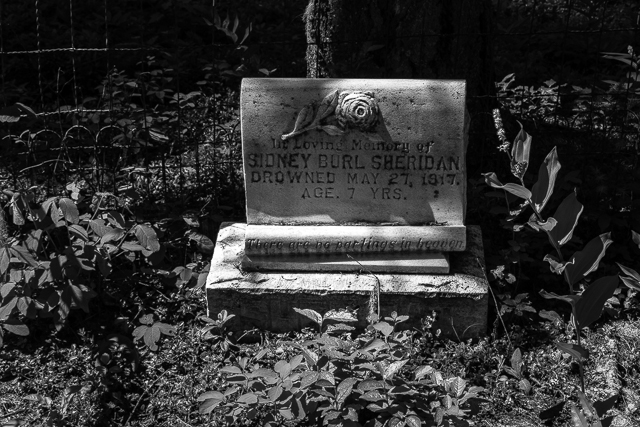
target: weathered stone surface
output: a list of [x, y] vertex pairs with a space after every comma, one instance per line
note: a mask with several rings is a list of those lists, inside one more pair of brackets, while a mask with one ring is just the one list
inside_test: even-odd
[[436, 327], [441, 329], [445, 336], [466, 338], [484, 335], [487, 326], [488, 286], [483, 269], [483, 252], [479, 227], [467, 227], [468, 248], [465, 252], [450, 253], [451, 273], [447, 275], [423, 274], [315, 273], [289, 272], [247, 272], [241, 268], [244, 251], [246, 224], [224, 223], [220, 230], [206, 287], [209, 315], [215, 317], [220, 310], [225, 309], [237, 316], [230, 322], [229, 327], [237, 330], [255, 327], [275, 331], [290, 331], [309, 325], [309, 320], [293, 311], [293, 307], [313, 309], [321, 313], [348, 306], [359, 307], [359, 327], [365, 327], [367, 314], [376, 309], [378, 286], [381, 315], [388, 315], [393, 311], [410, 316], [409, 326], [419, 325], [420, 319], [431, 314], [435, 310], [438, 315]]
[[362, 270], [374, 273], [433, 273], [448, 274], [450, 269], [448, 254], [442, 253], [407, 253], [363, 254], [359, 255], [339, 254], [325, 255], [321, 254], [297, 255], [244, 256], [242, 262], [242, 268], [247, 271], [291, 271], [358, 272]]
[[[464, 223], [466, 196], [466, 122], [464, 81], [297, 79], [245, 79], [242, 87], [241, 106], [244, 164], [248, 225], [273, 225], [269, 233], [270, 242], [283, 242], [283, 248], [273, 253], [288, 253], [285, 243], [311, 240], [314, 234], [327, 236], [321, 242], [329, 242], [329, 251], [346, 252], [337, 247], [341, 236], [323, 226], [367, 227], [372, 226], [417, 226], [425, 228], [436, 225], [451, 226], [438, 231], [440, 241], [457, 241], [465, 236]], [[249, 230], [247, 254], [269, 254], [261, 248], [251, 245], [250, 239], [261, 239], [258, 228]], [[296, 247], [292, 253], [313, 252], [316, 248]], [[287, 228], [278, 226], [315, 226], [297, 229], [293, 236]], [[462, 251], [466, 244], [464, 240], [462, 245], [453, 245], [446, 251]], [[376, 236], [360, 229], [363, 239]], [[398, 228], [395, 232], [400, 233], [409, 230]], [[417, 233], [416, 242], [423, 236]]]
[[464, 226], [382, 226], [378, 225], [360, 226], [289, 226], [247, 225], [245, 237], [245, 254], [251, 255], [306, 254], [350, 254], [354, 256], [361, 254], [382, 254], [438, 251], [462, 251], [466, 244], [466, 230]]

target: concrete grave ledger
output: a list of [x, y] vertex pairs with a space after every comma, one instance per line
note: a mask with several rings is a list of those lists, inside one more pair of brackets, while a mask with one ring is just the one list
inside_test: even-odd
[[241, 94], [241, 118], [247, 223], [223, 224], [219, 232], [206, 287], [210, 317], [224, 309], [236, 315], [230, 328], [241, 329], [257, 326], [274, 331], [285, 331], [306, 326], [308, 321], [293, 310], [308, 308], [323, 314], [331, 309], [358, 308], [359, 326], [366, 326], [366, 317], [379, 309], [384, 317], [392, 311], [411, 316], [407, 327], [418, 326], [421, 319], [435, 311], [438, 315], [436, 326], [449, 336], [469, 337], [485, 334], [488, 286], [483, 271], [483, 254], [480, 227], [465, 227], [466, 195], [466, 155], [468, 117], [465, 106], [466, 86], [465, 81], [330, 79], [244, 79]]
[[[244, 166], [247, 207], [247, 220], [244, 268], [272, 270], [291, 269], [351, 271], [358, 266], [345, 255], [369, 260], [374, 270], [448, 273], [446, 253], [466, 250], [466, 235], [464, 223], [466, 196], [466, 118], [465, 81], [296, 79], [245, 79], [242, 86], [241, 103]], [[309, 258], [305, 263], [285, 263], [294, 254], [333, 256], [332, 264], [320, 264]], [[396, 261], [401, 254], [422, 253], [422, 261], [400, 268]]]
[[358, 323], [353, 326], [364, 328], [367, 324], [367, 316], [376, 312], [379, 303], [382, 317], [387, 316], [393, 311], [410, 317], [403, 327], [420, 327], [421, 320], [436, 311], [437, 316], [434, 328], [441, 329], [443, 336], [455, 339], [465, 339], [485, 335], [487, 326], [488, 300], [488, 283], [484, 275], [482, 239], [479, 226], [467, 227], [468, 249], [463, 252], [451, 253], [451, 274], [407, 274], [315, 272], [269, 271], [246, 271], [240, 267], [244, 252], [244, 236], [247, 225], [242, 223], [223, 223], [219, 233], [206, 286], [209, 317], [215, 318], [222, 309], [237, 315], [227, 326], [233, 330], [245, 330], [256, 328], [278, 332], [298, 330], [304, 327], [317, 327], [307, 318], [296, 313], [292, 308], [311, 309], [323, 314], [332, 309], [357, 308]]

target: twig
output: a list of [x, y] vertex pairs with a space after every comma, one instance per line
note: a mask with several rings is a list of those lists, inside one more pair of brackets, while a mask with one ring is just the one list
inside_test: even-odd
[[18, 414], [27, 410], [27, 408], [22, 409], [16, 410], [15, 411], [7, 413], [7, 414], [0, 415], [0, 418], [7, 418], [14, 415]]
[[129, 423], [134, 413], [135, 413], [141, 402], [141, 401], [145, 394], [148, 394], [149, 390], [162, 378], [165, 374], [169, 372], [169, 369], [167, 369], [153, 381], [153, 383], [147, 387], [137, 400], [136, 404], [125, 422], [124, 425], [125, 426], [129, 425]]
[[500, 312], [500, 309], [498, 305], [497, 300], [493, 291], [489, 283], [488, 279], [484, 270], [484, 268], [477, 257], [476, 256], [476, 260], [484, 276], [487, 281], [487, 285], [492, 296], [495, 304], [498, 317], [500, 320], [502, 324], [509, 342], [510, 349], [514, 348], [513, 347], [510, 337], [508, 329], [507, 329]]

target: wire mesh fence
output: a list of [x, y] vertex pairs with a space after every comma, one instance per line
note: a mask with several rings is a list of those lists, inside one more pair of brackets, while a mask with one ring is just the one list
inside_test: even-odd
[[[243, 76], [303, 77], [306, 73], [305, 52], [307, 45], [302, 18], [307, 1], [268, 0], [252, 2], [169, 0], [104, 0], [34, 1], [0, 0], [0, 82], [2, 89], [0, 108], [0, 181], [6, 189], [38, 185], [43, 197], [60, 194], [71, 181], [91, 192], [110, 192], [128, 200], [150, 216], [189, 209], [206, 209], [217, 215], [242, 215], [243, 209], [238, 104], [238, 85]], [[640, 79], [636, 49], [640, 49], [640, 4], [634, 0], [493, 0], [491, 26], [465, 34], [428, 26], [428, 14], [404, 17], [414, 22], [402, 38], [422, 41], [446, 35], [451, 43], [463, 43], [463, 36], [489, 40], [492, 80], [498, 84], [485, 93], [472, 94], [470, 101], [487, 99], [533, 128], [533, 133], [571, 156], [568, 162], [581, 171], [583, 183], [598, 193], [592, 202], [616, 199], [620, 209], [633, 205], [636, 185], [640, 126]], [[345, 59], [352, 77], [365, 77], [375, 66], [380, 39], [334, 39], [329, 42], [350, 46], [357, 52]], [[482, 128], [471, 135], [471, 144], [478, 145], [479, 169], [492, 166], [496, 143], [490, 129]], [[612, 180], [607, 167], [626, 172]]]

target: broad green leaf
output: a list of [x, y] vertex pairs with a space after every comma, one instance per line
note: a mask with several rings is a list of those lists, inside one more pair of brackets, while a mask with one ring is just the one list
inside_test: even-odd
[[450, 391], [453, 396], [457, 398], [461, 397], [463, 393], [466, 386], [466, 381], [460, 377], [454, 377], [450, 382]]
[[366, 346], [360, 350], [364, 351], [368, 352], [375, 349], [381, 348], [388, 347], [387, 343], [381, 339], [377, 338], [375, 338], [365, 345]]
[[633, 230], [631, 230], [632, 236], [632, 240], [640, 249], [640, 234]]
[[397, 361], [391, 363], [386, 367], [382, 373], [383, 378], [386, 379], [392, 379], [395, 374], [408, 362], [408, 358], [407, 360], [403, 360]]
[[295, 418], [291, 410], [287, 409], [279, 409], [278, 411], [280, 415], [284, 418], [289, 421], [293, 420]]
[[153, 314], [146, 314], [142, 316], [141, 316], [139, 320], [140, 323], [144, 325], [151, 326], [154, 322], [153, 323], [154, 318]]
[[339, 408], [351, 393], [354, 386], [358, 381], [356, 378], [349, 377], [344, 380], [337, 386], [336, 393], [336, 402]]
[[583, 361], [589, 359], [589, 354], [588, 350], [583, 347], [576, 344], [558, 342], [553, 343], [562, 351], [570, 355], [577, 361]]
[[111, 241], [116, 240], [116, 241], [121, 239], [124, 235], [125, 234], [125, 230], [118, 228], [112, 228], [104, 233], [102, 236], [100, 240], [100, 244], [103, 245]]
[[375, 390], [369, 390], [360, 396], [361, 399], [371, 402], [375, 402], [380, 401], [385, 399], [385, 398], [379, 391]]
[[373, 326], [374, 329], [380, 332], [386, 337], [387, 337], [392, 333], [394, 328], [388, 323], [383, 321], [375, 324]]
[[[289, 361], [291, 368], [292, 371], [296, 369], [302, 362], [304, 360], [304, 356], [301, 354], [299, 354], [295, 356]], [[233, 315], [229, 316], [232, 317], [233, 317]]]
[[522, 361], [522, 356], [521, 351], [518, 347], [512, 355], [511, 360], [511, 365], [512, 369], [516, 372], [518, 379], [521, 375]]
[[7, 319], [2, 323], [2, 327], [8, 331], [16, 335], [23, 336], [29, 336], [29, 329], [27, 325], [16, 319]]
[[220, 369], [221, 374], [222, 373], [231, 374], [241, 374], [242, 372], [240, 368], [236, 366], [226, 366]]
[[539, 314], [539, 316], [545, 319], [549, 320], [553, 322], [557, 322], [561, 324], [565, 323], [564, 322], [561, 316], [556, 312], [552, 310], [550, 311], [544, 310], [540, 310], [538, 314]]
[[161, 333], [168, 336], [175, 336], [176, 334], [176, 329], [174, 326], [164, 323], [160, 322], [156, 322], [155, 324], [158, 328]]
[[303, 389], [313, 384], [318, 380], [319, 376], [318, 372], [314, 371], [308, 371], [304, 373], [303, 374], [300, 384], [300, 388]]
[[95, 219], [97, 220], [93, 220], [89, 221], [89, 225], [92, 230], [98, 237], [102, 237], [108, 232], [114, 230], [114, 228], [109, 226], [105, 224], [104, 220], [100, 219]]
[[421, 427], [422, 425], [422, 421], [418, 416], [414, 415], [410, 415], [405, 418], [405, 422], [407, 426], [412, 427]]
[[198, 401], [204, 402], [199, 406], [198, 411], [202, 414], [208, 414], [219, 405], [224, 401], [224, 395], [218, 392], [207, 392], [202, 395], [198, 397]]
[[283, 387], [279, 384], [269, 389], [268, 394], [270, 401], [274, 402], [281, 396], [283, 392]]
[[511, 183], [503, 184], [500, 182], [495, 173], [492, 172], [483, 174], [486, 183], [492, 187], [502, 189], [508, 192], [526, 200], [530, 200], [532, 196], [531, 191], [521, 185]]
[[194, 241], [199, 252], [210, 254], [212, 254], [215, 246], [212, 240], [203, 234], [196, 232], [192, 230], [188, 230], [185, 235], [188, 239]]
[[582, 251], [576, 252], [567, 264], [565, 268], [569, 274], [570, 284], [572, 285], [576, 283], [584, 277], [597, 269], [600, 261], [604, 255], [607, 248], [613, 242], [610, 238], [610, 233], [604, 233], [589, 242]]
[[332, 320], [342, 322], [357, 322], [357, 318], [355, 314], [345, 309], [340, 310], [330, 310], [323, 315], [324, 320]]
[[637, 291], [640, 291], [640, 282], [636, 281], [634, 278], [626, 276], [620, 276], [620, 277], [625, 285], [631, 289], [633, 289]]
[[23, 262], [33, 267], [37, 267], [38, 263], [31, 254], [26, 248], [18, 244], [15, 244], [9, 248], [9, 251], [12, 256], [14, 256]]
[[291, 365], [287, 362], [283, 360], [280, 360], [275, 364], [274, 369], [280, 376], [283, 380], [284, 379], [290, 375], [291, 371]]
[[556, 219], [552, 217], [547, 218], [546, 222], [541, 222], [536, 219], [534, 214], [528, 222], [528, 225], [536, 231], [544, 230], [547, 231], [552, 231], [556, 227], [557, 223]]
[[636, 271], [630, 268], [624, 266], [618, 263], [616, 263], [623, 272], [626, 275], [634, 279], [635, 281], [640, 282], [640, 274]]
[[13, 297], [15, 298], [10, 299], [6, 304], [1, 307], [0, 308], [0, 321], [2, 321], [6, 319], [10, 316], [17, 304], [17, 298]]
[[573, 402], [571, 402], [570, 405], [571, 415], [571, 419], [573, 426], [574, 427], [590, 427], [590, 426], [583, 414], [582, 414]]
[[10, 263], [10, 259], [11, 257], [8, 249], [6, 246], [2, 246], [1, 248], [0, 246], [0, 275], [4, 275], [7, 270], [8, 270]]
[[112, 270], [112, 265], [110, 261], [110, 258], [107, 251], [103, 248], [99, 248], [96, 252], [96, 263], [100, 271], [105, 278], [109, 276]]
[[69, 314], [71, 310], [72, 301], [71, 292], [66, 288], [59, 294], [58, 306], [58, 310], [54, 312], [54, 324], [57, 331], [61, 330], [64, 325]]
[[557, 209], [553, 216], [558, 222], [558, 223], [550, 232], [552, 238], [562, 246], [571, 240], [575, 228], [578, 222], [580, 216], [583, 211], [584, 207], [577, 199], [575, 190], [563, 200]]
[[238, 397], [236, 400], [237, 403], [250, 404], [254, 404], [258, 402], [258, 400], [256, 394], [249, 392], [251, 393], [246, 393]]
[[204, 393], [197, 398], [197, 401], [201, 402], [210, 399], [218, 399], [216, 400], [224, 401], [225, 397], [221, 392], [215, 391], [209, 391]]
[[558, 274], [562, 274], [567, 265], [567, 263], [562, 263], [556, 258], [552, 255], [551, 254], [547, 254], [543, 259], [543, 261], [547, 261], [550, 265], [550, 269], [552, 273]]
[[151, 227], [147, 225], [141, 224], [137, 224], [134, 229], [134, 233], [136, 237], [142, 246], [149, 250], [153, 252], [157, 252], [160, 248], [160, 244], [155, 230]]
[[37, 254], [40, 252], [42, 245], [42, 237], [43, 231], [39, 229], [35, 229], [37, 230], [32, 230], [28, 233], [24, 242], [26, 247], [32, 253]]
[[158, 349], [157, 343], [159, 340], [161, 334], [159, 329], [155, 324], [150, 327], [148, 327], [143, 338], [145, 343], [150, 350], [155, 351]]
[[249, 374], [248, 377], [251, 378], [277, 378], [278, 374], [274, 371], [270, 369], [266, 368], [259, 368]]
[[65, 220], [70, 223], [75, 224], [79, 223], [79, 212], [77, 206], [73, 200], [66, 198], [61, 198], [58, 202], [58, 204]]
[[0, 286], [0, 295], [3, 299], [7, 297], [7, 295], [9, 295], [11, 291], [13, 291], [17, 283], [13, 282], [8, 282]]
[[385, 383], [383, 381], [379, 380], [370, 379], [366, 379], [358, 384], [357, 389], [363, 392], [366, 392], [372, 390], [382, 389], [385, 387]]
[[89, 240], [87, 232], [83, 227], [77, 224], [70, 224], [68, 228], [69, 232], [83, 241], [86, 242]]
[[430, 375], [434, 370], [435, 369], [430, 366], [426, 365], [427, 366], [420, 366], [420, 367], [416, 369], [415, 373], [414, 373], [416, 381], [427, 375]]
[[619, 267], [625, 275], [620, 275], [620, 277], [626, 286], [637, 291], [640, 291], [640, 274], [634, 270], [617, 263]]
[[558, 295], [552, 292], [548, 292], [542, 289], [539, 293], [541, 296], [547, 299], [556, 299], [564, 301], [572, 305], [572, 309], [574, 307], [577, 302], [580, 298], [580, 296], [576, 295]]
[[296, 307], [292, 308], [298, 313], [310, 319], [320, 326], [323, 322], [322, 316], [317, 312], [313, 310], [309, 309], [304, 309], [294, 308]]
[[319, 357], [313, 350], [302, 347], [301, 346], [301, 350], [304, 357], [306, 361], [308, 368], [312, 368], [313, 367], [317, 364]]
[[331, 386], [335, 386], [335, 378], [333, 373], [328, 371], [321, 371], [319, 374], [319, 381], [323, 380], [330, 384]]
[[87, 313], [89, 313], [89, 301], [93, 298], [97, 296], [96, 292], [90, 289], [84, 285], [75, 285], [70, 283], [67, 287], [63, 292], [63, 296], [66, 291], [69, 295], [72, 303], [76, 306], [82, 309]]
[[599, 318], [604, 307], [605, 302], [612, 297], [618, 285], [618, 275], [603, 277], [590, 284], [586, 290], [584, 291], [575, 305], [575, 315], [579, 328], [587, 327]]
[[591, 402], [583, 392], [579, 390], [577, 390], [577, 391], [582, 408], [587, 417], [597, 417], [597, 414]]
[[553, 192], [557, 175], [561, 167], [558, 159], [556, 146], [554, 147], [545, 159], [539, 170], [538, 179], [532, 188], [532, 194], [531, 199], [539, 213], [545, 206]]

